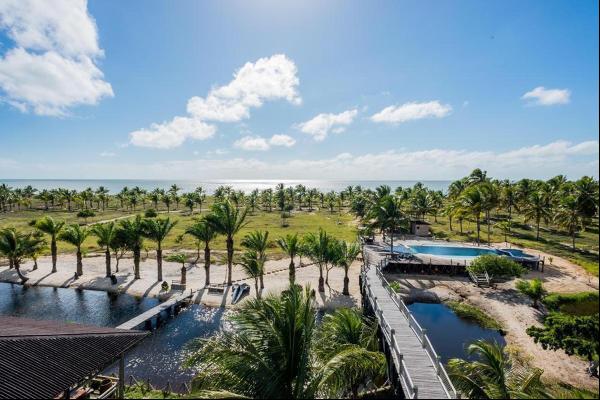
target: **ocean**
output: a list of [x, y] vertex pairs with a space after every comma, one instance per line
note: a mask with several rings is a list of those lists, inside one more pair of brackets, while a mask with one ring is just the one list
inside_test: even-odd
[[[368, 188], [373, 189], [381, 185], [387, 185], [394, 189], [398, 187], [411, 187], [419, 181], [411, 180], [205, 180], [155, 180], [83, 179], [0, 179], [0, 184], [4, 183], [13, 188], [22, 188], [30, 185], [37, 189], [47, 189], [64, 188], [81, 191], [89, 187], [94, 189], [103, 186], [113, 194], [118, 192], [125, 187], [131, 188], [136, 186], [146, 190], [151, 190], [156, 188], [167, 189], [173, 184], [177, 184], [185, 192], [192, 191], [201, 185], [207, 194], [212, 194], [217, 187], [225, 185], [230, 186], [237, 190], [241, 190], [248, 193], [255, 189], [263, 190], [274, 187], [281, 182], [286, 186], [294, 186], [299, 184], [322, 191], [341, 191], [350, 185], [354, 186], [359, 185], [364, 189]], [[446, 191], [451, 181], [420, 181], [429, 189]]]

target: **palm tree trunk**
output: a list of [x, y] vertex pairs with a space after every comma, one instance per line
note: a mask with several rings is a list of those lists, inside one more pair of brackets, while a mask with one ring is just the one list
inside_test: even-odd
[[539, 218], [536, 222], [536, 241], [539, 241], [540, 235], [540, 222]]
[[162, 243], [158, 242], [157, 255], [157, 281], [161, 281], [163, 280], [162, 259], [162, 253], [161, 244]]
[[210, 249], [208, 244], [207, 242], [204, 251], [204, 258], [205, 278], [205, 286], [209, 286], [210, 284], [210, 262], [211, 264], [210, 255]]
[[260, 275], [260, 288], [263, 289], [264, 289], [265, 285], [264, 287], [264, 272], [265, 271], [261, 270]]
[[139, 263], [140, 265], [141, 250], [139, 247], [135, 247], [133, 250], [134, 271], [134, 279], [140, 279], [140, 268]]
[[477, 235], [477, 239], [478, 245], [480, 242], [480, 219], [479, 214], [476, 218], [476, 223]]
[[80, 248], [78, 248], [77, 251], [76, 255], [77, 261], [77, 268], [76, 273], [77, 271], [77, 276], [82, 276], [83, 274], [82, 255]]
[[577, 231], [573, 230], [572, 235], [572, 250], [575, 251], [576, 251], [576, 247], [575, 243], [576, 237], [576, 232]]
[[345, 276], [344, 277], [343, 291], [343, 295], [349, 296], [349, 281], [348, 272], [349, 266], [345, 266], [344, 269]]
[[15, 260], [13, 263], [15, 269], [18, 275], [20, 280], [21, 280], [21, 284], [25, 284], [29, 278], [26, 277], [21, 273], [20, 266], [19, 262]]
[[487, 213], [486, 219], [487, 225], [487, 239], [488, 245], [491, 244], [490, 235], [490, 228], [491, 230], [490, 221], [490, 217], [489, 212], [485, 212]]
[[261, 299], [261, 293], [259, 289], [259, 287], [258, 278], [255, 278], [255, 287], [256, 295], [257, 299]]
[[52, 267], [52, 273], [56, 273], [57, 271], [56, 265], [57, 261], [57, 248], [56, 239], [53, 237], [51, 241], [51, 247]]
[[325, 292], [324, 281], [323, 272], [323, 268], [321, 264], [319, 262], [319, 279], [318, 288], [319, 292]]
[[449, 228], [451, 232], [453, 231], [452, 218], [452, 216], [449, 216]]
[[232, 266], [234, 249], [233, 248], [233, 238], [228, 236], [227, 241], [227, 258], [228, 268], [227, 285], [230, 286], [232, 285]]
[[290, 286], [293, 286], [295, 283], [295, 266], [294, 261], [292, 256], [290, 261], [289, 268], [289, 278]]
[[111, 270], [111, 259], [110, 248], [107, 246], [105, 253], [106, 273], [106, 277], [110, 277], [112, 273]]

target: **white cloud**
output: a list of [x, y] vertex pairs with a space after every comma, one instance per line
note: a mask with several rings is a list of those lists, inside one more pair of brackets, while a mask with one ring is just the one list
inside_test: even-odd
[[269, 150], [270, 146], [266, 139], [258, 136], [245, 136], [234, 142], [234, 147], [247, 151], [264, 151]]
[[281, 53], [267, 58], [261, 58], [254, 63], [248, 62], [234, 74], [232, 81], [226, 85], [213, 88], [205, 98], [194, 96], [188, 102], [187, 109], [190, 114], [199, 119], [226, 122], [236, 122], [249, 117], [250, 108], [261, 107], [264, 101], [279, 100], [286, 100], [294, 104], [301, 104], [301, 99], [297, 90], [299, 83], [296, 66], [292, 60]]
[[197, 135], [183, 134], [175, 132], [170, 128], [171, 123], [165, 124], [152, 124], [150, 128], [130, 133], [132, 145], [162, 148], [170, 148], [180, 146], [187, 138], [198, 139], [205, 139], [212, 136], [216, 130], [215, 126], [206, 124], [205, 121], [231, 122], [237, 122], [250, 117], [250, 109], [261, 107], [265, 101], [284, 100], [294, 104], [301, 104], [301, 99], [297, 90], [299, 83], [296, 66], [293, 61], [283, 54], [277, 54], [270, 57], [262, 58], [253, 63], [249, 62], [233, 74], [233, 80], [226, 85], [213, 88], [205, 98], [195, 96], [189, 99], [187, 106], [188, 117], [175, 117], [173, 121], [180, 119], [194, 122], [198, 132], [203, 132]]
[[406, 122], [412, 120], [416, 120], [426, 118], [442, 118], [447, 116], [452, 112], [452, 107], [448, 104], [443, 104], [436, 100], [434, 101], [420, 103], [416, 102], [410, 102], [399, 105], [393, 105], [385, 108], [371, 117], [371, 121], [378, 122], [396, 124]]
[[570, 98], [571, 92], [567, 89], [547, 89], [542, 86], [540, 86], [524, 94], [522, 97], [523, 100], [528, 100], [529, 104], [536, 105], [548, 106], [553, 105], [566, 104], [570, 102]]
[[98, 43], [97, 29], [94, 19], [87, 13], [87, 0], [55, 0], [50, 2], [31, 0], [3, 0], [0, 4], [0, 31], [4, 31], [14, 41], [15, 46], [0, 57], [0, 93], [6, 102], [25, 112], [30, 110], [37, 114], [57, 116], [68, 114], [70, 108], [79, 105], [96, 105], [101, 98], [114, 96], [111, 85], [105, 81], [102, 72], [94, 62], [104, 54]]
[[184, 117], [176, 117], [172, 120], [161, 124], [152, 124], [149, 129], [141, 129], [130, 133], [130, 139], [132, 144], [138, 146], [165, 149], [176, 147], [181, 145], [187, 139], [205, 140], [212, 137], [216, 131], [216, 127], [205, 123], [196, 119]]
[[315, 141], [323, 141], [327, 136], [330, 131], [337, 133], [341, 133], [345, 130], [347, 126], [351, 124], [358, 113], [357, 109], [351, 109], [338, 114], [326, 113], [322, 113], [308, 121], [299, 124], [298, 127], [302, 132], [312, 135]]
[[105, 151], [98, 154], [102, 157], [115, 157], [116, 155], [116, 153], [112, 152]]
[[282, 134], [276, 134], [271, 137], [269, 141], [269, 144], [273, 146], [278, 146], [291, 147], [295, 145], [296, 141], [295, 139], [288, 135]]

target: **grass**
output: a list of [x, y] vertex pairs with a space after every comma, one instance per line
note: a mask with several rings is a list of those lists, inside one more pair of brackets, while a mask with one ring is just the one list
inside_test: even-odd
[[[336, 238], [348, 241], [355, 241], [357, 236], [356, 224], [352, 215], [344, 211], [331, 213], [327, 211], [294, 211], [286, 221], [286, 227], [282, 226], [281, 214], [277, 211], [267, 212], [258, 210], [254, 213], [249, 213], [246, 220], [247, 224], [234, 239], [235, 249], [240, 250], [241, 238], [250, 231], [257, 230], [269, 230], [269, 239], [274, 242], [277, 238], [290, 234], [297, 233], [301, 235], [311, 232], [317, 232], [320, 227]], [[165, 210], [161, 210], [160, 218], [167, 216], [178, 222], [163, 244], [163, 248], [168, 251], [174, 251], [186, 249], [195, 249], [196, 245], [192, 237], [185, 235], [182, 241], [177, 240], [196, 219], [207, 213], [206, 206], [203, 206], [203, 211], [190, 214], [188, 210], [173, 211], [167, 214]], [[46, 215], [58, 220], [63, 220], [70, 224], [74, 223], [85, 224], [84, 220], [76, 216], [77, 212], [33, 210], [22, 211], [0, 214], [0, 228], [12, 226], [25, 231], [33, 230], [29, 223]], [[139, 209], [135, 212], [111, 209], [104, 211], [96, 211], [96, 216], [88, 219], [88, 224], [119, 218], [132, 217], [137, 214], [143, 214], [143, 210]], [[95, 237], [91, 236], [86, 239], [83, 248], [84, 253], [101, 252]], [[210, 247], [217, 251], [225, 251], [226, 247], [224, 236], [218, 236]], [[75, 248], [66, 242], [58, 241], [58, 249], [60, 253], [74, 253]], [[285, 255], [273, 242], [268, 253], [271, 258], [277, 258]], [[151, 253], [156, 247], [155, 243], [145, 239], [144, 244], [145, 250]], [[49, 247], [43, 254], [49, 255]]]
[[445, 304], [459, 317], [467, 320], [475, 322], [484, 328], [491, 329], [500, 330], [503, 328], [501, 324], [486, 313], [482, 310], [476, 307], [471, 305], [464, 302], [454, 301], [447, 301]]
[[[513, 226], [512, 231], [507, 238], [512, 245], [534, 249], [566, 259], [582, 267], [594, 276], [599, 276], [599, 259], [598, 252], [599, 248], [598, 225], [598, 220], [594, 219], [591, 226], [586, 231], [578, 233], [576, 240], [577, 251], [573, 251], [571, 247], [571, 237], [566, 233], [552, 226], [542, 226], [540, 232], [540, 241], [536, 240], [535, 228], [526, 223], [521, 216], [515, 215], [513, 219]], [[459, 225], [457, 221], [453, 221], [453, 230], [450, 232], [448, 219], [443, 216], [439, 216], [436, 223], [431, 217], [428, 222], [432, 224], [431, 229], [434, 235], [457, 241], [467, 241], [472, 242], [476, 241], [476, 224], [472, 221], [464, 221], [462, 235], [459, 230]], [[492, 225], [490, 238], [491, 242], [504, 242], [504, 233]], [[481, 239], [483, 243], [487, 240], [487, 225], [482, 222], [481, 227]]]
[[582, 316], [598, 314], [599, 306], [599, 292], [580, 292], [582, 293], [570, 294], [550, 294], [544, 298], [543, 303], [551, 310], [565, 313], [571, 315], [578, 316]]

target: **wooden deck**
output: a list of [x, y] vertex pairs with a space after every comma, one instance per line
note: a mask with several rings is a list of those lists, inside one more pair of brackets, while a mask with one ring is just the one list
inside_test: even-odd
[[163, 311], [166, 311], [173, 307], [174, 307], [192, 298], [194, 293], [190, 291], [191, 292], [184, 292], [178, 295], [173, 295], [172, 297], [165, 301], [135, 317], [116, 327], [118, 329], [133, 329], [143, 324], [147, 321], [150, 320], [158, 315]]
[[363, 292], [364, 299], [374, 312], [376, 316], [382, 332], [382, 337], [386, 342], [387, 353], [393, 362], [405, 396], [409, 398], [444, 399], [449, 398], [456, 398], [457, 394], [449, 379], [447, 374], [427, 336], [425, 330], [421, 328], [399, 296], [390, 289], [380, 270], [379, 265], [363, 266], [362, 276]]

